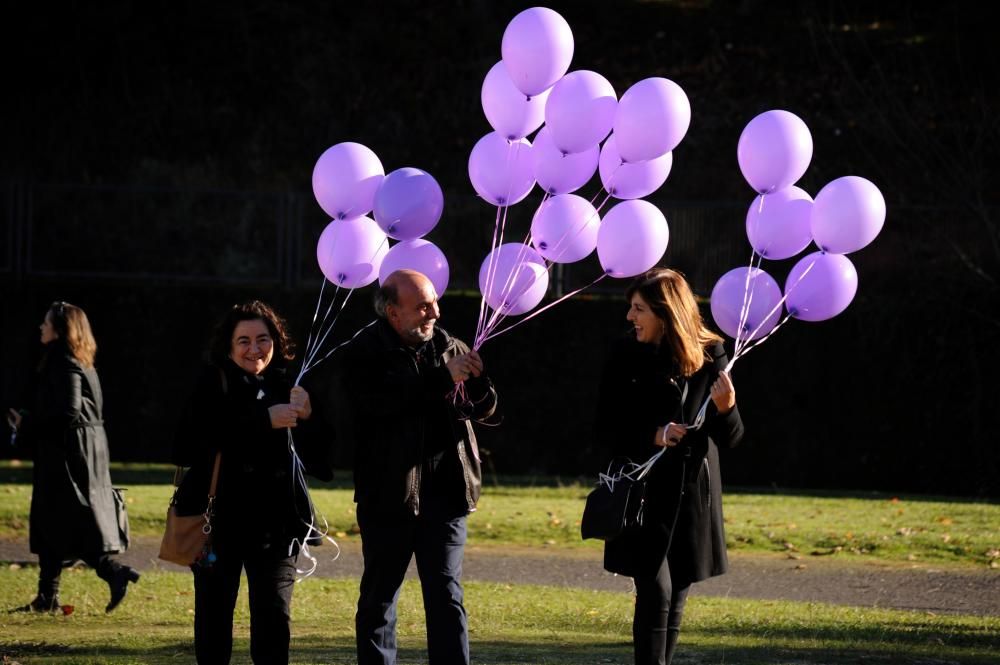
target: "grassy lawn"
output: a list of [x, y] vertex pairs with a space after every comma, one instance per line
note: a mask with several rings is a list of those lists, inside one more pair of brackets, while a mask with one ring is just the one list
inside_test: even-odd
[[[730, 552], [786, 552], [792, 556], [821, 556], [859, 563], [871, 561], [979, 567], [1000, 565], [1000, 504], [949, 498], [864, 493], [765, 493], [753, 490], [729, 490], [724, 499]], [[501, 485], [485, 487], [478, 512], [469, 519], [470, 543], [482, 548], [523, 547], [598, 553], [601, 543], [579, 539], [579, 522], [589, 487], [578, 483], [558, 486], [546, 478], [536, 484], [526, 479], [501, 479]], [[138, 536], [159, 536], [162, 532], [172, 473], [170, 467], [145, 465], [116, 465], [112, 471], [115, 482], [128, 488], [127, 497], [133, 533]], [[6, 463], [0, 465], [0, 538], [27, 538], [27, 518], [30, 499], [30, 466], [14, 467]], [[312, 495], [320, 512], [330, 521], [331, 532], [347, 542], [358, 538], [351, 491], [344, 485], [350, 474], [341, 473], [341, 484], [314, 486]]]
[[[927, 613], [854, 608], [819, 604], [706, 598], [696, 596], [689, 600], [678, 663], [907, 664], [994, 662], [1000, 643], [1000, 617], [938, 616]], [[109, 617], [103, 613], [108, 588], [89, 570], [66, 571], [62, 590], [63, 602], [73, 602], [76, 610], [69, 616], [0, 614], [0, 654], [24, 665], [46, 664], [79, 665], [192, 662], [192, 585], [188, 573], [146, 573], [119, 610]], [[630, 649], [632, 600], [629, 594], [532, 586], [471, 583], [466, 586], [474, 660], [479, 663], [576, 665], [632, 662]], [[354, 663], [353, 617], [358, 581], [310, 578], [296, 587], [293, 608], [292, 663]], [[408, 581], [401, 596], [399, 631], [402, 663], [426, 663], [422, 606], [418, 586]], [[11, 607], [32, 596], [38, 570], [29, 567], [18, 570], [0, 570], [0, 607]], [[248, 663], [248, 621], [244, 583], [237, 616], [235, 663]]]

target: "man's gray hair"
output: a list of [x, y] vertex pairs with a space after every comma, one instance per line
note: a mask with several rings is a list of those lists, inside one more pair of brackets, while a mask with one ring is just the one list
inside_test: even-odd
[[398, 288], [393, 280], [387, 280], [385, 284], [376, 289], [374, 296], [374, 308], [376, 313], [379, 318], [386, 319], [387, 317], [386, 309], [389, 304], [398, 305]]

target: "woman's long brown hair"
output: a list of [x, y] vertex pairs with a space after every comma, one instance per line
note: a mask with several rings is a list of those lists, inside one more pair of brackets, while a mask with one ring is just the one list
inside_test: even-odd
[[639, 293], [657, 317], [664, 323], [665, 331], [661, 344], [668, 344], [681, 376], [689, 377], [701, 369], [706, 359], [706, 347], [713, 343], [723, 341], [721, 337], [706, 327], [691, 288], [681, 273], [670, 269], [652, 269], [636, 279], [626, 292], [626, 297], [630, 302], [634, 294]]

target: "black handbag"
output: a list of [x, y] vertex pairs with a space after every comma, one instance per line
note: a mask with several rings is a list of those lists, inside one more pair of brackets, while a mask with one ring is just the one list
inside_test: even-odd
[[646, 486], [646, 481], [641, 478], [634, 479], [620, 474], [622, 467], [633, 466], [628, 460], [616, 469], [610, 467], [607, 477], [621, 476], [612, 482], [603, 479], [598, 487], [591, 491], [587, 498], [581, 523], [581, 535], [583, 539], [599, 539], [607, 541], [616, 539], [628, 530], [637, 529], [642, 526]]

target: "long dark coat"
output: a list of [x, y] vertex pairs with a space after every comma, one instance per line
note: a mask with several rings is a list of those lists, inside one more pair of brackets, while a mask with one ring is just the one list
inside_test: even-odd
[[[667, 450], [648, 475], [643, 527], [634, 535], [606, 543], [605, 565], [610, 571], [629, 575], [654, 574], [667, 556], [675, 585], [690, 583], [725, 573], [727, 566], [718, 446], [733, 447], [742, 439], [743, 425], [737, 408], [722, 416], [710, 402], [705, 423], [700, 430], [689, 432], [678, 447]], [[657, 429], [669, 422], [692, 424], [713, 383], [728, 361], [721, 343], [706, 348], [708, 359], [699, 371], [689, 378], [680, 377], [666, 347], [663, 354], [654, 345], [638, 343], [631, 335], [614, 346], [602, 377], [597, 423], [598, 438], [614, 457], [642, 463], [660, 450], [652, 441]]]
[[34, 407], [24, 414], [18, 439], [34, 449], [33, 485], [30, 518], [30, 548], [33, 553], [68, 559], [94, 554], [123, 552], [128, 546], [128, 537], [126, 523], [119, 524], [110, 478], [108, 445], [102, 417], [103, 400], [100, 382], [95, 369], [82, 367], [59, 339], [49, 344], [40, 367]]
[[[182, 412], [176, 436], [173, 461], [180, 466], [190, 467], [176, 495], [177, 509], [181, 515], [199, 514], [205, 510], [216, 452], [222, 452], [213, 536], [216, 549], [275, 546], [283, 549], [306, 535], [313, 508], [301, 484], [294, 476], [287, 430], [272, 428], [268, 410], [271, 406], [289, 402], [291, 385], [284, 370], [274, 362], [259, 376], [248, 374], [227, 359], [217, 365], [207, 364], [203, 367], [187, 408]], [[329, 469], [321, 464], [311, 464], [312, 460], [325, 458], [323, 433], [317, 418], [299, 422], [292, 434], [296, 450], [310, 474], [329, 480]]]

